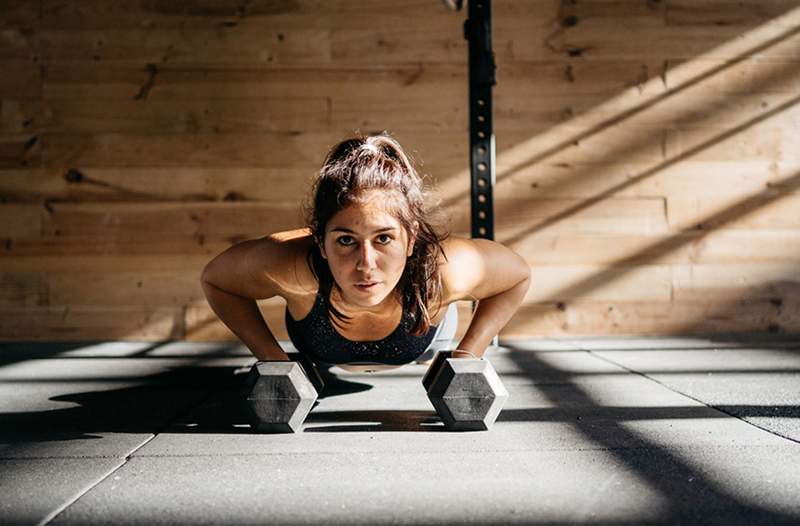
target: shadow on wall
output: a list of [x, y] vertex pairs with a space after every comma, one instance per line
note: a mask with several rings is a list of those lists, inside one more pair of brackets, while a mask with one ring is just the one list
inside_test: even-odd
[[[728, 80], [740, 83], [727, 90], [707, 88], [708, 81], [719, 83], [718, 77], [749, 60], [755, 60], [772, 48], [800, 35], [799, 26], [785, 22], [787, 29], [778, 33], [774, 24], [763, 24], [764, 32], [741, 40], [752, 43], [746, 48], [735, 41], [726, 44], [738, 50], [739, 54], [693, 76], [677, 73], [676, 80], [658, 95], [629, 96], [630, 103], [618, 101], [599, 111], [592, 109], [573, 119], [583, 131], [569, 134], [554, 128], [508, 149], [500, 155], [499, 164], [504, 166], [497, 178], [498, 185], [511, 184], [510, 177], [528, 171], [517, 183], [530, 180], [535, 187], [540, 182], [545, 196], [585, 195], [589, 191], [579, 186], [595, 188], [601, 185], [597, 179], [598, 163], [626, 162], [648, 151], [662, 150], [662, 158], [643, 169], [640, 162], [633, 165], [636, 173], [626, 174], [622, 181], [609, 181], [607, 187], [542, 219], [524, 219], [531, 206], [531, 199], [510, 199], [503, 203], [503, 214], [509, 221], [498, 241], [514, 249], [522, 249], [531, 238], [599, 203], [620, 196], [675, 166], [694, 161], [713, 147], [746, 133], [756, 135], [756, 126], [795, 110], [800, 100], [786, 88], [797, 82], [797, 68], [792, 60], [763, 61], [762, 66]], [[715, 209], [713, 199], [707, 202], [705, 214], [693, 224], [665, 234], [656, 241], [626, 253], [615, 254], [602, 271], [548, 293], [548, 301], [565, 305], [574, 298], [581, 298], [626, 276], [626, 268], [662, 262], [687, 245], [701, 245], [707, 236], [794, 193], [800, 186], [800, 173], [796, 171], [778, 179], [776, 166], [772, 178], [763, 191], [740, 197], [723, 208]], [[681, 331], [670, 326], [669, 332], [723, 330], [742, 324], [741, 309], [747, 309], [753, 299], [762, 301], [754, 321], [743, 329], [779, 332], [798, 325], [800, 307], [792, 294], [799, 284], [791, 278], [775, 276], [752, 287], [737, 287], [733, 282], [720, 285], [714, 296], [706, 295], [703, 319], [685, 325]], [[604, 150], [599, 161], [578, 163], [559, 154], [592, 151], [592, 137], [605, 134], [620, 135], [620, 139]], [[535, 176], [536, 167], [545, 162], [556, 163], [563, 168], [558, 178]], [[685, 132], [686, 144], [681, 144], [672, 152], [665, 146], [667, 134], [677, 130]], [[634, 121], [644, 117], [654, 122], [659, 115], [665, 119], [662, 130], [650, 123], [652, 133], [642, 132]], [[467, 194], [452, 192], [445, 202], [452, 208]], [[785, 95], [785, 100], [767, 102], [759, 97], [776, 94]], [[695, 292], [699, 296], [712, 290], [698, 285]], [[792, 157], [788, 141], [783, 140], [790, 161]], [[743, 96], [753, 104], [739, 105]], [[718, 298], [720, 305], [712, 305], [710, 298]], [[795, 17], [796, 11], [787, 11], [784, 15]], [[723, 188], [729, 197], [734, 188]], [[616, 113], [603, 114], [616, 107]], [[663, 82], [659, 78], [647, 82]], [[539, 174], [553, 170], [541, 169]]]
[[[559, 140], [552, 144], [538, 136], [532, 138], [532, 146], [525, 142], [507, 149], [514, 151], [508, 156], [515, 158], [514, 163], [499, 159], [504, 166], [496, 176], [496, 184], [503, 184], [515, 174], [538, 165], [562, 153], [577, 149], [588, 140], [606, 131], [624, 129], [625, 123], [650, 110], [666, 111], [659, 106], [675, 102], [676, 97], [692, 89], [703, 87], [703, 83], [710, 80], [780, 44], [800, 34], [800, 27], [792, 27], [783, 32], [743, 51], [739, 55], [670, 87], [663, 93], [650, 97], [641, 96], [646, 102], [632, 104], [628, 107], [609, 117], [601, 116], [593, 117], [591, 109], [575, 119], [580, 122], [584, 117], [589, 123], [586, 129]], [[669, 112], [669, 126], [696, 125], [698, 121], [697, 111], [720, 107], [726, 109], [720, 102], [732, 94], [710, 91], [695, 104], [684, 104]], [[747, 79], [749, 94], [756, 98], [761, 91], [769, 92], [771, 87], [797, 76], [797, 70], [792, 62], [788, 60], [781, 65], [763, 69], [768, 75], [759, 71]], [[604, 151], [604, 159], [609, 162], [624, 159], [663, 141], [661, 130], [653, 134], [639, 133], [634, 135], [635, 141], [620, 142], [618, 147]], [[569, 177], [562, 178], [557, 185], [548, 187], [551, 191], [592, 176], [591, 169], [571, 171]], [[450, 191], [441, 204], [448, 208], [462, 206], [462, 201], [470, 195], [468, 190]], [[619, 191], [655, 174], [658, 170], [652, 169], [628, 182], [601, 194], [595, 199], [589, 200], [589, 204]], [[536, 227], [540, 229], [589, 205], [587, 204]], [[733, 133], [744, 131], [748, 126], [740, 126], [718, 137], [722, 140]], [[663, 78], [651, 78], [647, 82], [666, 83]], [[704, 141], [706, 148], [720, 141]], [[665, 168], [668, 163], [659, 165], [659, 169]], [[715, 117], [712, 111], [707, 119]], [[550, 132], [543, 132], [545, 138]], [[756, 118], [752, 122], [763, 120]], [[538, 146], [539, 141], [545, 145]], [[763, 114], [775, 113], [771, 111]]]

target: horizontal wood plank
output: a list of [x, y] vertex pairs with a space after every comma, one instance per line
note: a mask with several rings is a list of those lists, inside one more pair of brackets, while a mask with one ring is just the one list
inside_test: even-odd
[[213, 258], [216, 253], [200, 254], [161, 255], [155, 257], [149, 254], [71, 255], [64, 255], [52, 254], [48, 256], [5, 256], [1, 259], [3, 272], [12, 273], [29, 273], [46, 274], [50, 272], [57, 273], [73, 273], [71, 274], [98, 272], [103, 273], [112, 273], [122, 271], [130, 272], [134, 271], [147, 272], [193, 273], [200, 269]]
[[668, 25], [707, 25], [715, 28], [721, 25], [748, 25], [767, 22], [771, 19], [781, 16], [797, 7], [797, 3], [792, 0], [750, 0], [746, 1], [736, 0], [669, 0], [665, 5], [665, 20]]
[[511, 60], [533, 60], [546, 56], [579, 57], [583, 60], [593, 60], [661, 58], [665, 60], [703, 58], [732, 59], [757, 53], [769, 59], [786, 59], [797, 60], [800, 55], [800, 41], [797, 37], [797, 21], [800, 15], [795, 9], [760, 25], [757, 19], [741, 25], [718, 25], [711, 32], [706, 24], [686, 25], [667, 25], [656, 17], [637, 17], [626, 20], [625, 31], [619, 31], [620, 21], [613, 17], [600, 17], [584, 19], [577, 24], [556, 30], [543, 40], [538, 32], [510, 29], [500, 39], [500, 50], [507, 39], [513, 42], [512, 52], [507, 56]]
[[[783, 229], [794, 230], [800, 226], [800, 218], [795, 212], [800, 202], [800, 195], [778, 189], [747, 196], [712, 196], [670, 197], [667, 204], [668, 210], [668, 221], [671, 228], [679, 230], [700, 229], [704, 230], [719, 229]], [[792, 178], [797, 186], [800, 174]]]
[[[147, 0], [115, 0], [113, 6], [102, 0], [42, 0], [42, 24], [44, 28], [73, 30], [146, 28], [153, 29], [192, 29], [222, 26], [233, 28], [249, 24], [265, 27], [310, 27], [319, 28], [342, 27], [364, 27], [373, 24], [376, 29], [389, 28], [398, 24], [415, 21], [420, 25], [445, 23], [453, 20], [452, 12], [425, 0], [416, 0], [399, 3], [393, 0], [373, 0], [367, 3], [344, 0], [252, 0], [244, 4], [236, 0], [185, 0], [177, 4], [173, 2], [154, 2]], [[554, 0], [536, 1], [549, 10], [557, 4]]]
[[12, 98], [2, 98], [0, 101], [0, 133], [12, 133], [10, 134], [24, 133], [29, 130], [41, 129], [43, 122], [41, 103], [38, 101], [25, 98], [20, 99]]
[[0, 19], [0, 29], [17, 28], [21, 28], [34, 29], [39, 27], [40, 11], [39, 2], [28, 0], [3, 0], [3, 15]]
[[40, 32], [30, 27], [24, 27], [16, 26], [7, 28], [1, 30], [2, 38], [0, 38], [0, 59], [3, 63], [18, 62], [26, 62], [34, 64], [40, 60], [41, 56], [41, 51]]
[[773, 263], [761, 262], [757, 265], [746, 263], [672, 265], [672, 279], [675, 301], [714, 302], [723, 303], [733, 297], [733, 291], [738, 292], [740, 297], [752, 300], [764, 299], [782, 302], [784, 298], [796, 297], [800, 291], [800, 267], [794, 262]]
[[622, 265], [611, 268], [601, 266], [581, 265], [561, 265], [555, 266], [539, 265], [532, 268], [531, 285], [524, 300], [524, 304], [535, 303], [549, 303], [562, 301], [619, 301], [626, 302], [649, 301], [660, 301], [669, 302], [672, 292], [670, 266], [662, 265], [645, 265], [626, 267]]
[[56, 254], [61, 252], [55, 245], [61, 245], [63, 250], [73, 254], [154, 253], [166, 250], [173, 254], [181, 252], [191, 246], [205, 247], [208, 239], [216, 244], [237, 242], [241, 240], [263, 236], [273, 231], [295, 228], [302, 223], [297, 205], [267, 205], [259, 203], [226, 203], [211, 204], [193, 203], [120, 203], [111, 208], [107, 203], [50, 203], [48, 213], [41, 213], [36, 205], [0, 205], [0, 210], [7, 206], [14, 206], [14, 210], [30, 210], [30, 214], [41, 214], [41, 232], [34, 239], [19, 240], [20, 234], [11, 227], [0, 235], [15, 240], [11, 247], [6, 247], [6, 255], [26, 255], [26, 240], [28, 247], [47, 246]]
[[522, 337], [545, 334], [559, 337], [633, 335], [708, 334], [716, 333], [779, 332], [793, 333], [800, 331], [800, 304], [794, 302], [779, 306], [769, 300], [746, 299], [732, 291], [727, 303], [711, 302], [649, 302], [615, 303], [577, 302], [550, 304], [523, 305], [501, 332], [501, 337]]
[[[800, 252], [790, 249], [800, 244], [800, 233], [791, 231], [764, 231], [743, 230], [739, 231], [694, 231], [659, 236], [568, 233], [554, 234], [536, 234], [524, 237], [510, 244], [501, 237], [495, 239], [518, 252], [535, 269], [537, 265], [588, 264], [622, 266], [652, 264], [700, 262], [718, 263], [771, 262], [800, 260]], [[746, 252], [741, 251], [743, 244], [751, 248]]]
[[[738, 162], [639, 163], [626, 161], [586, 163], [525, 162], [536, 158], [526, 153], [525, 145], [504, 147], [498, 154], [496, 184], [493, 191], [495, 199], [543, 198], [596, 199], [667, 196], [681, 197], [713, 194], [745, 197], [770, 189], [792, 190], [791, 177], [800, 171], [800, 164], [765, 160], [749, 160]], [[0, 170], [0, 193], [7, 202], [78, 201], [263, 201], [284, 203], [291, 200], [299, 201], [306, 196], [319, 167], [251, 168], [175, 168], [73, 167], [78, 172], [70, 174], [68, 167], [47, 169]], [[440, 198], [446, 203], [466, 201], [470, 190], [469, 175], [460, 163], [437, 163], [421, 158], [420, 170], [428, 175], [425, 184], [433, 199]]]
[[[511, 197], [551, 198], [555, 197], [596, 198], [607, 199], [612, 197], [653, 197], [676, 198], [710, 194], [743, 197], [759, 193], [780, 184], [788, 177], [800, 171], [800, 164], [767, 160], [750, 159], [739, 162], [689, 160], [677, 163], [660, 162], [650, 163], [628, 162], [624, 159], [607, 163], [534, 163], [517, 167], [512, 163], [504, 161], [502, 155], [498, 161], [497, 183], [494, 190], [495, 197], [499, 199]], [[514, 152], [514, 157], [524, 158], [524, 149], [520, 152]]]
[[[133, 99], [153, 75], [153, 81], [147, 93], [148, 100], [195, 100], [282, 97], [300, 92], [307, 97], [345, 96], [356, 92], [372, 99], [387, 98], [386, 90], [402, 90], [404, 96], [420, 94], [443, 98], [448, 96], [455, 100], [468, 85], [468, 71], [463, 64], [440, 63], [382, 64], [328, 64], [271, 66], [267, 65], [238, 66], [230, 64], [184, 64], [178, 63], [152, 64], [94, 61], [49, 61], [44, 67], [44, 94], [47, 99], [80, 99], [88, 95], [100, 99]], [[613, 96], [629, 88], [637, 89], [651, 78], [661, 78], [664, 62], [655, 60], [568, 62], [557, 59], [523, 62], [507, 62], [499, 66], [495, 96], [500, 100], [543, 94], [566, 97], [576, 95]], [[719, 74], [728, 71], [744, 71], [741, 77], [751, 76], [766, 66], [763, 60], [752, 58], [743, 61], [738, 67], [724, 67]], [[699, 74], [719, 66], [717, 61], [706, 66], [693, 68]], [[769, 67], [787, 69], [796, 63], [784, 61]], [[664, 93], [663, 82], [658, 81], [647, 88]], [[791, 92], [790, 85], [784, 91]]]
[[[42, 83], [41, 66], [35, 62], [26, 60], [0, 60], [0, 68], [4, 71], [12, 71], [14, 74], [0, 76], [0, 99], [30, 100], [39, 101], [42, 95]], [[28, 125], [33, 126], [33, 122]]]
[[4, 238], [9, 240], [22, 239], [28, 239], [33, 240], [41, 238], [45, 217], [42, 209], [36, 206], [21, 204], [0, 204], [0, 238]]
[[184, 309], [164, 307], [117, 307], [105, 306], [26, 309], [0, 309], [0, 341], [108, 341], [112, 340], [127, 341], [160, 341], [180, 339], [185, 334], [184, 325]]
[[32, 132], [20, 132], [14, 133], [0, 134], [0, 170], [5, 169], [36, 168], [41, 167], [42, 157], [42, 135]]
[[[48, 203], [46, 209], [36, 204], [0, 205], [8, 216], [39, 218], [40, 226], [33, 230], [21, 230], [12, 222], [0, 227], [0, 236], [16, 241], [8, 255], [26, 256], [25, 246], [32, 247], [37, 242], [53, 247], [59, 243], [80, 254], [79, 246], [93, 253], [138, 253], [148, 250], [158, 253], [159, 249], [175, 242], [173, 253], [191, 243], [202, 247], [207, 241], [233, 241], [252, 236], [300, 227], [305, 224], [299, 201], [265, 203], [232, 201], [211, 203], [193, 202], [121, 202], [112, 205], [108, 203]], [[497, 217], [498, 239], [527, 235], [538, 232], [623, 233], [654, 233], [666, 231], [666, 218], [662, 199], [606, 200], [586, 207], [581, 200], [558, 199], [540, 200], [518, 200], [506, 199], [498, 202], [504, 212]], [[469, 215], [463, 206], [455, 205], [445, 214], [440, 214], [443, 227], [456, 231], [468, 229]]]
[[[537, 199], [531, 198], [521, 199], [506, 198], [496, 200], [495, 227], [498, 232], [498, 238], [516, 238], [539, 232], [573, 232], [605, 234], [634, 233], [645, 234], [662, 233], [667, 231], [664, 201], [660, 198], [608, 199], [595, 202], [572, 199]], [[471, 211], [459, 202], [448, 209], [451, 230], [463, 230], [469, 228]]]
[[99, 104], [94, 100], [48, 100], [45, 104], [47, 119], [40, 128], [48, 133], [87, 134], [131, 133], [170, 134], [223, 133], [247, 134], [252, 133], [326, 130], [330, 127], [331, 113], [329, 100], [322, 98], [288, 97], [217, 101], [183, 101], [145, 100], [143, 96], [140, 100], [109, 101]]
[[[208, 168], [309, 167], [319, 169], [329, 148], [354, 134], [351, 128], [321, 132], [284, 132], [244, 134], [240, 135], [205, 133], [187, 135], [113, 134], [78, 135], [56, 134], [41, 134], [44, 151], [44, 161], [48, 167], [65, 166], [85, 167], [90, 166]], [[414, 158], [435, 159], [440, 162], [465, 162], [468, 140], [463, 133], [449, 132], [417, 132], [403, 131], [393, 135]]]
[[141, 306], [158, 307], [165, 306], [178, 307], [203, 297], [200, 281], [201, 267], [191, 272], [148, 271], [86, 272], [49, 272], [46, 276], [48, 291], [47, 305], [52, 307], [67, 306], [79, 306], [83, 307], [105, 305], [122, 307], [129, 306]]
[[[208, 64], [250, 64], [323, 63], [331, 61], [331, 40], [330, 31], [325, 29], [284, 29], [259, 27], [254, 25], [229, 27], [223, 26], [191, 30], [168, 29], [160, 30], [138, 29], [119, 29], [112, 32], [100, 30], [69, 31], [54, 29], [43, 30], [40, 34], [41, 57], [47, 62], [55, 60], [81, 60], [138, 62], [142, 63], [197, 62]], [[15, 53], [22, 54], [21, 48]]]

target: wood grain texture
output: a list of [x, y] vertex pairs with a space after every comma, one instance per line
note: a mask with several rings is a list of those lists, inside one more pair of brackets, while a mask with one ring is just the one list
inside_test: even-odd
[[[462, 35], [465, 12], [453, 13], [436, 1], [205, 0], [9, 0], [0, 20], [0, 173], [0, 339], [236, 340], [205, 302], [198, 278], [204, 264], [234, 243], [303, 225], [302, 205], [330, 147], [352, 133], [390, 131], [410, 153], [430, 190], [429, 204], [452, 234], [469, 237], [468, 46]], [[493, 4], [493, 47], [497, 66], [493, 113], [496, 138], [495, 239], [518, 252], [531, 265], [533, 282], [521, 308], [501, 333], [502, 337], [800, 330], [799, 302], [800, 218], [800, 10], [794, 0], [608, 0], [587, 2], [496, 0]], [[280, 340], [286, 338], [282, 299], [260, 302], [261, 312]], [[466, 332], [471, 311], [459, 303], [459, 336]]]

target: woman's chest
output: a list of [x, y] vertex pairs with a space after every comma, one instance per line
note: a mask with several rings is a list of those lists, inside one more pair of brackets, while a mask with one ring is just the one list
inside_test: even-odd
[[[390, 336], [398, 327], [402, 321], [403, 313], [402, 306], [397, 302], [386, 312], [378, 314], [346, 312], [350, 320], [339, 320], [335, 323], [331, 321], [335, 331], [345, 338], [352, 341], [378, 341]], [[316, 301], [316, 294], [302, 297], [287, 299], [287, 309], [294, 320], [301, 320], [310, 315]], [[429, 316], [433, 316], [431, 325], [438, 326], [446, 310], [446, 305], [438, 312], [434, 309], [429, 311]], [[319, 315], [327, 315], [323, 310]]]

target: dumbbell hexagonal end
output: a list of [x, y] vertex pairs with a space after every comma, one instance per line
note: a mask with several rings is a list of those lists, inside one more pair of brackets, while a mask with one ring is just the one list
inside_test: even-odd
[[491, 364], [485, 359], [451, 359], [445, 360], [440, 370], [432, 382], [427, 394], [429, 399], [447, 428], [451, 430], [489, 430], [499, 414], [509, 395]]
[[292, 361], [260, 361], [255, 364], [246, 377], [242, 389], [242, 397], [251, 427], [256, 431], [266, 433], [297, 432], [316, 401], [317, 393], [314, 387], [306, 376], [300, 364]]

